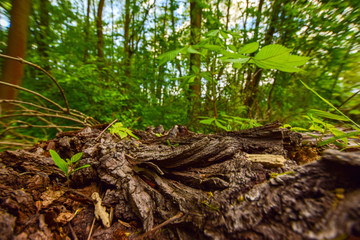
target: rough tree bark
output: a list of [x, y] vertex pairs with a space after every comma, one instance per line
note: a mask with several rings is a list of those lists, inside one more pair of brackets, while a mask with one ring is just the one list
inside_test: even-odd
[[[340, 236], [360, 236], [360, 180], [358, 176], [360, 168], [360, 153], [345, 153], [332, 150], [326, 151], [322, 159], [305, 165], [298, 165], [294, 160], [301, 141], [301, 136], [286, 129], [278, 129], [279, 124], [275, 123], [244, 131], [209, 135], [191, 133], [184, 126], [176, 126], [167, 132], [163, 132], [163, 137], [156, 137], [154, 132], [135, 131], [140, 140], [121, 140], [107, 133], [101, 135], [101, 129], [88, 128], [75, 132], [65, 132], [58, 135], [56, 139], [42, 143], [30, 149], [4, 152], [0, 154], [0, 235], [9, 237], [20, 236], [24, 239], [54, 238], [72, 234], [81, 239], [87, 239], [94, 216], [94, 207], [90, 196], [95, 192], [100, 192], [103, 206], [107, 207], [109, 212], [113, 209], [112, 227], [106, 228], [97, 220], [92, 239], [285, 239], [333, 239]], [[75, 172], [72, 177], [71, 189], [62, 186], [65, 179], [48, 155], [48, 149], [54, 149], [64, 158], [79, 152], [85, 152], [79, 164], [90, 164], [91, 167]], [[147, 232], [144, 236], [140, 231]]]

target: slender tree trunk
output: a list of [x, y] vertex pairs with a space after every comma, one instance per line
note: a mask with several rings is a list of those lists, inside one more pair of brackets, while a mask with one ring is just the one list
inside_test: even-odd
[[50, 70], [49, 61], [49, 56], [47, 51], [49, 46], [47, 40], [49, 36], [49, 7], [50, 3], [49, 0], [40, 0], [40, 20], [39, 27], [40, 31], [39, 34], [38, 51], [40, 55], [42, 58], [42, 66], [45, 70], [49, 71]]
[[104, 47], [103, 35], [102, 16], [103, 9], [105, 0], [100, 0], [99, 3], [98, 8], [96, 21], [97, 31], [97, 54], [100, 62], [105, 62], [104, 55], [103, 47]]
[[[17, 57], [25, 58], [27, 38], [28, 25], [28, 21], [30, 12], [31, 2], [30, 0], [12, 0], [11, 23], [8, 36], [8, 44], [6, 52], [6, 55]], [[22, 84], [23, 73], [24, 69], [24, 65], [16, 61], [5, 59], [3, 64], [3, 68], [1, 80], [5, 82], [18, 85]], [[0, 85], [0, 99], [17, 99], [18, 92], [13, 88]], [[12, 109], [12, 105], [4, 104], [0, 106], [4, 112]]]
[[[163, 91], [162, 93], [164, 82], [164, 78], [165, 70], [164, 65], [160, 65], [162, 66], [159, 66], [159, 72], [157, 80], [156, 93], [156, 97], [160, 103], [161, 105], [163, 101]], [[168, 7], [167, 6], [167, 0], [165, 3], [164, 15], [162, 21], [161, 36], [159, 40], [160, 42], [160, 54], [162, 54], [165, 52], [166, 44], [165, 34], [166, 32], [166, 16]]]
[[[124, 51], [125, 55], [124, 62], [124, 69], [125, 77], [127, 78], [126, 81], [128, 83], [131, 78], [131, 63], [132, 53], [130, 43], [131, 45], [130, 36], [130, 24], [131, 20], [130, 11], [130, 0], [126, 0], [125, 3], [125, 14], [124, 33]], [[129, 87], [128, 86], [128, 84], [124, 84], [125, 88]]]
[[[200, 42], [201, 32], [202, 9], [201, 9], [200, 5], [197, 0], [190, 0], [190, 15], [191, 33], [191, 37], [190, 42], [192, 46]], [[191, 122], [195, 122], [194, 121], [199, 113], [200, 109], [201, 84], [201, 77], [196, 77], [193, 83], [190, 84], [190, 106], [189, 118]], [[190, 54], [190, 71], [194, 74], [193, 68], [196, 67], [200, 72], [201, 64], [201, 56], [198, 54]]]
[[84, 32], [85, 34], [85, 43], [84, 57], [83, 61], [86, 62], [89, 56], [89, 39], [90, 21], [90, 14], [91, 4], [91, 0], [87, 0], [87, 8], [85, 24]]

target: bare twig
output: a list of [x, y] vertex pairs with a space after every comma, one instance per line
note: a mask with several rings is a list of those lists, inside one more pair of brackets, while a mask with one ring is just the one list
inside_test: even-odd
[[95, 219], [95, 215], [90, 229], [90, 230], [87, 240], [90, 240], [91, 238], [91, 237], [93, 230], [96, 218]]
[[20, 113], [18, 114], [14, 114], [4, 115], [0, 117], [0, 119], [15, 117], [22, 116], [27, 116], [38, 117], [36, 116], [49, 117], [61, 118], [65, 119], [78, 123], [82, 125], [89, 126], [83, 122], [77, 119], [62, 115], [56, 114], [37, 113]]
[[34, 91], [24, 88], [20, 86], [8, 83], [1, 81], [0, 80], [0, 84], [15, 88], [21, 90], [28, 92], [37, 96], [45, 100], [54, 105], [58, 108], [64, 112], [69, 112], [64, 109], [58, 104], [42, 95]]
[[70, 229], [72, 236], [74, 240], [78, 240], [78, 238], [75, 232], [72, 227], [71, 222], [68, 222], [68, 225]]
[[107, 129], [111, 126], [117, 121], [119, 120], [117, 119], [116, 119], [108, 125], [98, 136], [96, 139], [97, 142], [98, 140]]
[[178, 212], [176, 215], [170, 218], [164, 222], [155, 227], [149, 231], [136, 238], [135, 240], [142, 240], [148, 237], [149, 237], [154, 234], [161, 228], [180, 218], [184, 215], [183, 214], [182, 212]]
[[49, 73], [44, 69], [40, 67], [40, 66], [33, 63], [27, 61], [19, 57], [12, 57], [7, 55], [1, 54], [0, 53], [0, 57], [5, 58], [16, 61], [18, 61], [23, 64], [27, 64], [36, 68], [40, 70], [46, 74], [46, 75], [52, 79], [52, 80], [56, 85], [58, 87], [65, 102], [66, 108], [66, 112], [69, 113], [70, 113], [70, 110], [69, 105], [64, 92], [63, 90], [55, 78]]

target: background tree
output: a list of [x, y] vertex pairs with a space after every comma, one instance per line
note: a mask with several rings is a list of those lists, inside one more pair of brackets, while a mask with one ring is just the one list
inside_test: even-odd
[[[28, 28], [28, 21], [30, 10], [30, 0], [20, 1], [22, 0], [12, 0], [11, 19], [11, 23], [8, 35], [6, 54], [13, 57], [18, 57], [25, 58], [27, 40]], [[17, 85], [22, 85], [23, 71], [24, 67], [21, 63], [12, 60], [6, 59], [3, 64], [1, 81]], [[16, 89], [2, 85], [0, 88], [0, 99], [16, 99], [18, 94]], [[7, 111], [12, 109], [12, 105], [2, 104], [2, 111]]]

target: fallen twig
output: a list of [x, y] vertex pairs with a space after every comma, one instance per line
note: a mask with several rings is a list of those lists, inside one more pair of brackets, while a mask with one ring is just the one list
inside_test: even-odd
[[180, 218], [184, 215], [183, 214], [182, 212], [178, 212], [175, 216], [172, 217], [155, 227], [149, 231], [136, 238], [135, 240], [142, 240], [148, 237], [149, 237], [154, 234], [161, 228]]

